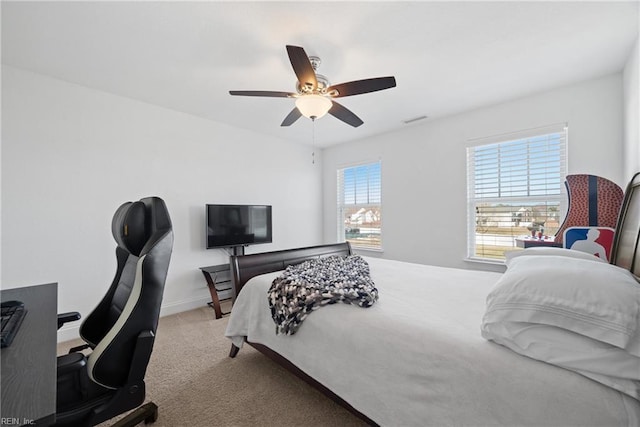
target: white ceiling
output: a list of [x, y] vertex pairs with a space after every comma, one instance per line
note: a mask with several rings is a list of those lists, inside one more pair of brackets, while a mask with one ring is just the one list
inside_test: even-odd
[[293, 107], [293, 99], [277, 98], [231, 97], [228, 90], [295, 91], [295, 78], [284, 46], [288, 44], [303, 46], [309, 55], [318, 55], [323, 61], [318, 71], [334, 84], [364, 78], [395, 75], [397, 88], [340, 99], [340, 103], [358, 115], [365, 123], [355, 129], [328, 115], [315, 123], [316, 145], [326, 146], [404, 128], [404, 120], [426, 115], [428, 120], [621, 71], [638, 35], [638, 1], [608, 2], [12, 2], [2, 1], [2, 63], [59, 78], [66, 81], [305, 144], [312, 143], [312, 121], [302, 118], [289, 128], [279, 125]]

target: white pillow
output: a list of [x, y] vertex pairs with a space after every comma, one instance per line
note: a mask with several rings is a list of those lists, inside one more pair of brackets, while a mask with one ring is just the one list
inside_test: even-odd
[[636, 399], [640, 400], [640, 356], [631, 354], [625, 350], [557, 327], [517, 322], [490, 324], [482, 332], [483, 336], [520, 354], [577, 372], [584, 376], [627, 394]]
[[628, 271], [610, 264], [563, 256], [542, 255], [544, 256], [523, 256], [510, 259], [507, 269], [487, 297], [487, 307], [483, 320], [483, 331], [488, 324], [506, 322], [525, 322], [559, 327], [624, 349], [631, 342], [637, 329], [640, 312], [640, 286]]
[[584, 252], [556, 247], [531, 247], [523, 250], [513, 250], [505, 252], [506, 264], [508, 265], [511, 260], [517, 257], [535, 255], [533, 256], [542, 255], [562, 256], [566, 257], [603, 262], [607, 262], [606, 261], [594, 255]]

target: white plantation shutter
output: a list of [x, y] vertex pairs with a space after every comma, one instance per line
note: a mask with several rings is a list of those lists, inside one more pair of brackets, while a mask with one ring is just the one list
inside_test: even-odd
[[353, 247], [367, 249], [382, 250], [382, 239], [381, 214], [382, 210], [381, 195], [381, 161], [359, 165], [342, 168], [337, 171], [337, 207], [338, 241], [349, 241]]
[[504, 259], [504, 252], [515, 247], [515, 238], [533, 232], [553, 236], [560, 224], [560, 216], [566, 202], [566, 197], [563, 192], [566, 173], [567, 130], [566, 123], [495, 137], [473, 140], [467, 149], [468, 203], [468, 254], [469, 258]]

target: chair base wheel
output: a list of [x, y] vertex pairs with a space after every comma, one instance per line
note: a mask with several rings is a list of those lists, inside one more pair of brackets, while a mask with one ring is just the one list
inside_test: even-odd
[[154, 423], [158, 418], [158, 410], [157, 406], [154, 405], [155, 407], [150, 415], [146, 418], [145, 417], [144, 423], [147, 424]]

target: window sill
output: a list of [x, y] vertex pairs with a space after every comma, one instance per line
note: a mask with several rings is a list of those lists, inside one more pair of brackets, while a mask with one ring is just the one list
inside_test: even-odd
[[384, 251], [382, 248], [378, 249], [375, 248], [359, 247], [352, 245], [351, 244], [351, 248], [355, 251], [361, 251], [379, 253], [383, 253]]
[[479, 264], [504, 266], [506, 265], [504, 260], [494, 260], [479, 258], [467, 257], [469, 258], [464, 258], [465, 263], [466, 262]]

